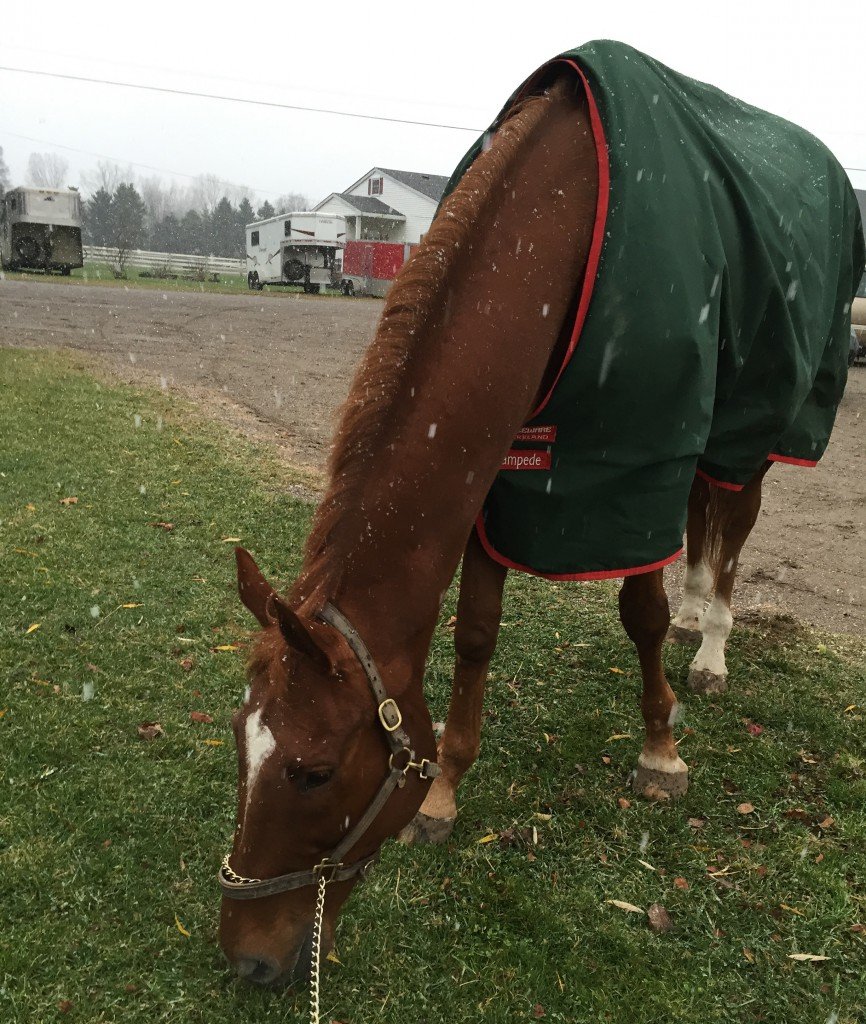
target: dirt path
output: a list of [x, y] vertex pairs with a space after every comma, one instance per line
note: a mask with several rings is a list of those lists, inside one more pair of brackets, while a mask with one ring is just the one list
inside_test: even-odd
[[[277, 442], [291, 461], [317, 470], [324, 465], [336, 410], [346, 395], [356, 363], [372, 335], [382, 305], [378, 301], [302, 296], [221, 295], [80, 286], [59, 287], [49, 281], [0, 281], [0, 345], [71, 348], [98, 355], [123, 379], [152, 383], [193, 396], [220, 417], [249, 434]], [[802, 621], [837, 632], [866, 633], [866, 367], [853, 368], [830, 449], [816, 470], [777, 465], [767, 477], [762, 514], [745, 551], [735, 598], [737, 609], [789, 614]], [[676, 568], [670, 575], [672, 596], [680, 577]]]

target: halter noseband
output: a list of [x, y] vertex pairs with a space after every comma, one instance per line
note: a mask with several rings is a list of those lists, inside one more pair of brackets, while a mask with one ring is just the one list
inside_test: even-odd
[[368, 830], [395, 788], [404, 786], [407, 772], [416, 770], [422, 779], [432, 780], [440, 773], [439, 765], [427, 759], [416, 762], [410, 738], [402, 726], [402, 715], [396, 701], [388, 695], [372, 656], [357, 631], [338, 609], [328, 601], [316, 617], [336, 629], [348, 643], [364, 671], [377, 705], [377, 715], [390, 750], [388, 774], [365, 812], [354, 827], [333, 850], [311, 869], [292, 872], [267, 879], [246, 878], [236, 873], [229, 865], [230, 853], [224, 857], [217, 877], [224, 894], [233, 899], [248, 900], [272, 895], [315, 884], [323, 879], [327, 882], [345, 881], [359, 876], [363, 879], [378, 859], [379, 851], [348, 865], [342, 864], [342, 859]]

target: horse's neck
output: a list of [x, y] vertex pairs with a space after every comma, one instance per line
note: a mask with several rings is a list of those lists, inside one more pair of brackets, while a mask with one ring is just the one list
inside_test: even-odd
[[[565, 93], [549, 104], [541, 121], [493, 186], [490, 200], [470, 226], [463, 243], [445, 252], [447, 284], [441, 303], [445, 310], [437, 319], [429, 309], [431, 327], [415, 340], [408, 353], [407, 365], [351, 509], [345, 509], [340, 526], [347, 541], [336, 602], [373, 642], [384, 659], [405, 651], [407, 645], [426, 651], [442, 597], [452, 577], [477, 514], [517, 430], [529, 414], [586, 263], [597, 199], [597, 163], [584, 106]], [[458, 193], [497, 171], [489, 158], [498, 143], [479, 158], [439, 216], [461, 211]], [[433, 230], [426, 245], [438, 244]]]

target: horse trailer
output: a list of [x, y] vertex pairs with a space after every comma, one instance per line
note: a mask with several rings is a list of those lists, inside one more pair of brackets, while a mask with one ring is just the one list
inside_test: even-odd
[[5, 270], [38, 269], [47, 272], [56, 271], [68, 276], [72, 269], [83, 266], [81, 199], [77, 191], [36, 188], [16, 188], [5, 194], [0, 204], [0, 263]]
[[317, 293], [324, 287], [340, 288], [339, 267], [339, 256], [345, 242], [347, 224], [342, 216], [306, 212], [292, 212], [249, 224], [245, 226], [248, 288], [259, 291], [265, 284], [302, 286], [305, 292]]

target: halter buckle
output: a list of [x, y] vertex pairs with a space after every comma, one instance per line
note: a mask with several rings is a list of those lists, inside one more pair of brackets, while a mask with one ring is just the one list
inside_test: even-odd
[[388, 698], [381, 702], [377, 710], [379, 719], [381, 724], [386, 731], [390, 733], [395, 732], [402, 724], [402, 715], [398, 706], [393, 698]]
[[342, 862], [333, 863], [325, 859], [313, 867], [313, 871], [316, 876], [328, 883], [333, 881], [337, 870], [343, 866]]

